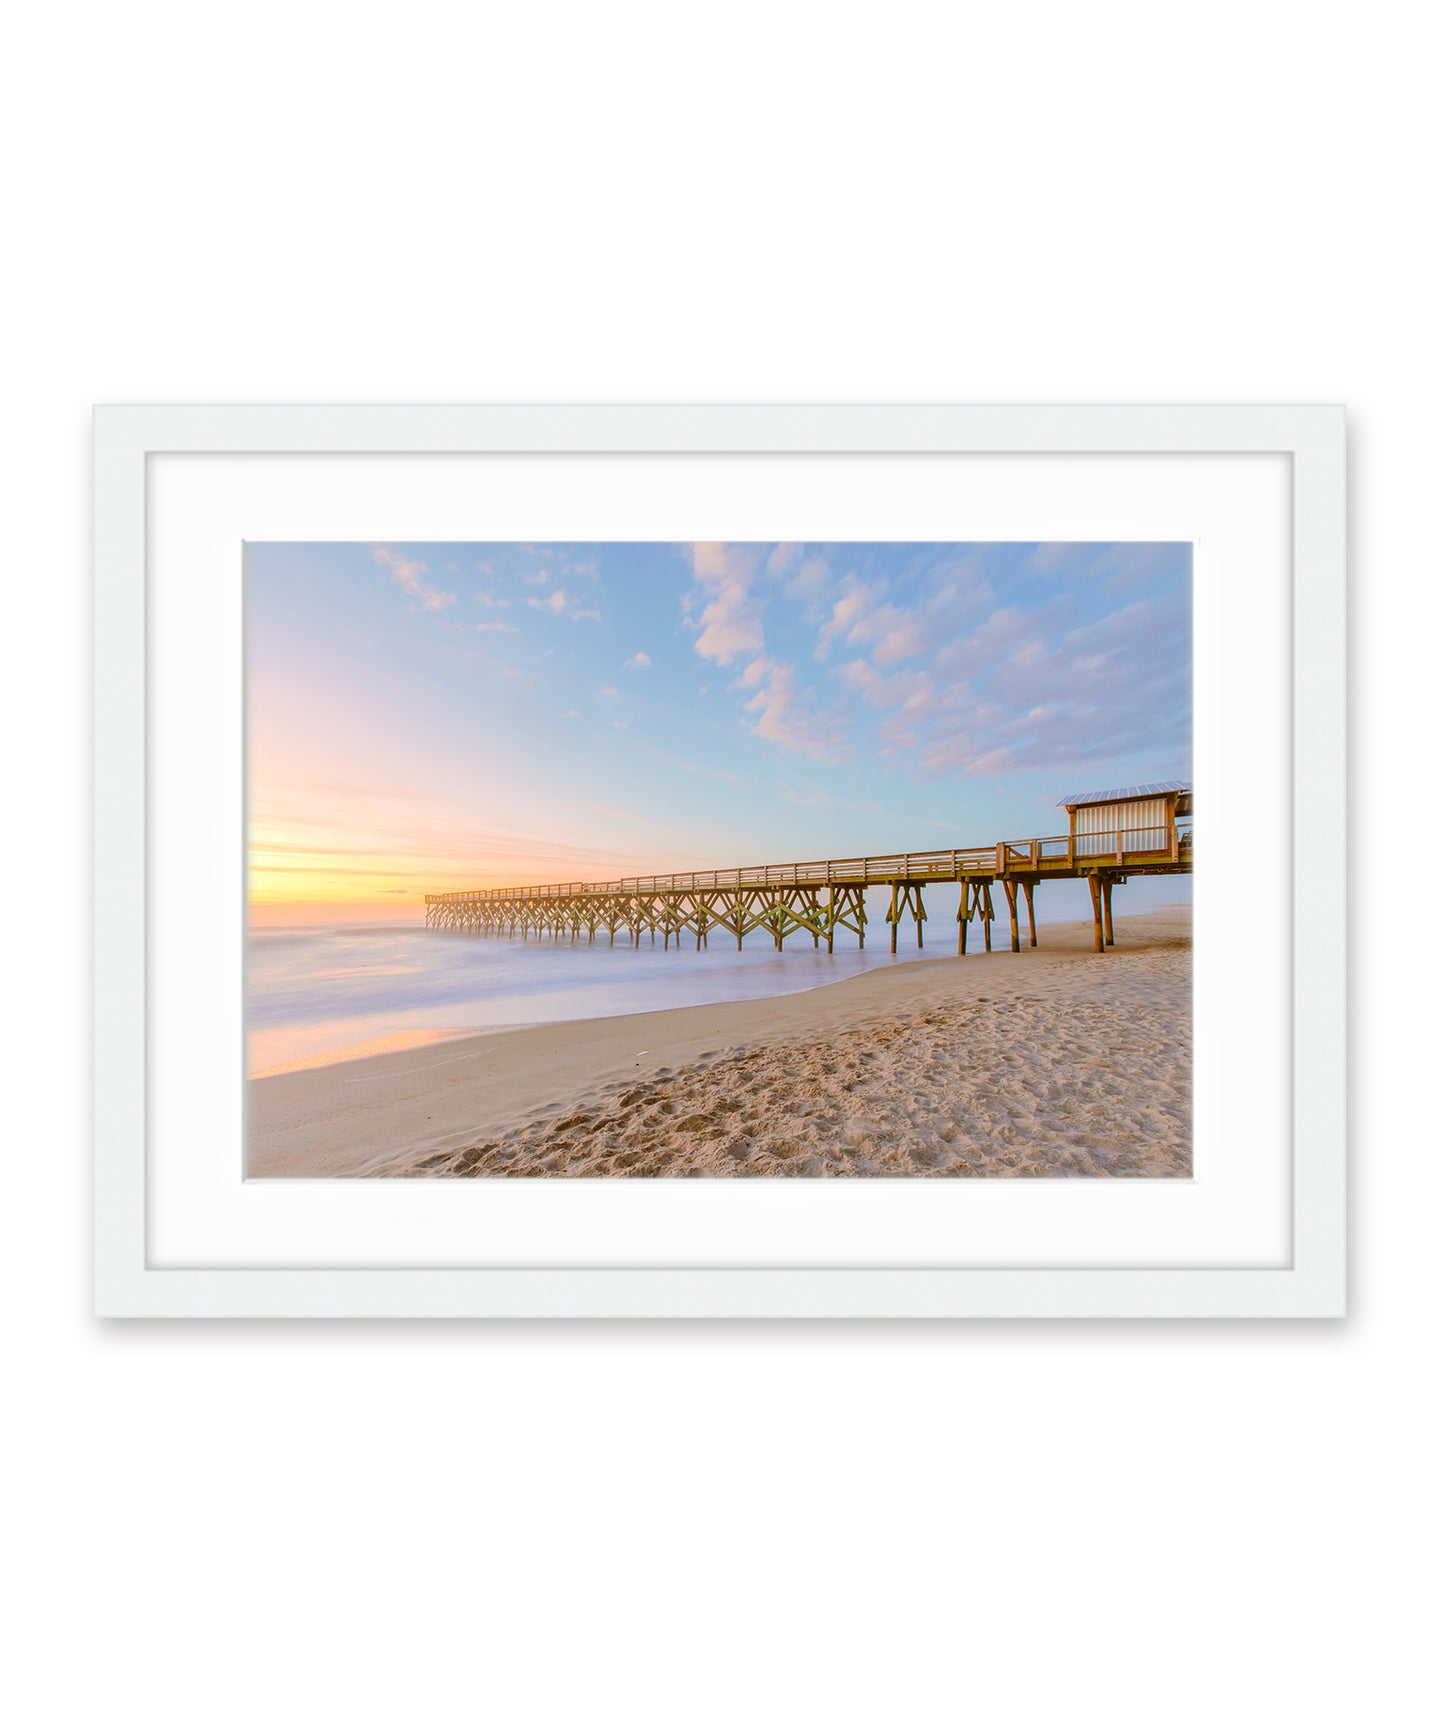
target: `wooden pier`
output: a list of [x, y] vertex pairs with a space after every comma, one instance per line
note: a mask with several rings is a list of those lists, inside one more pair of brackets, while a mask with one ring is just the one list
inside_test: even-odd
[[864, 893], [870, 887], [889, 887], [890, 950], [897, 952], [899, 925], [912, 924], [922, 947], [926, 893], [957, 886], [958, 955], [966, 954], [970, 924], [981, 924], [985, 951], [993, 949], [994, 887], [1003, 891], [1011, 951], [1021, 950], [1019, 899], [1023, 897], [1029, 946], [1037, 946], [1034, 891], [1049, 881], [1084, 878], [1090, 886], [1096, 952], [1114, 943], [1112, 890], [1131, 876], [1189, 873], [1193, 863], [1192, 800], [1188, 784], [1151, 784], [1068, 798], [1069, 834], [965, 848], [757, 866], [617, 880], [441, 893], [426, 897], [426, 927], [445, 933], [595, 942], [605, 932], [609, 946], [622, 934], [635, 947], [662, 934], [665, 951], [689, 934], [700, 952], [715, 933], [733, 938], [739, 951], [747, 934], [763, 930], [781, 951], [785, 937], [801, 932], [832, 953], [838, 933], [855, 935], [861, 949], [867, 923]]

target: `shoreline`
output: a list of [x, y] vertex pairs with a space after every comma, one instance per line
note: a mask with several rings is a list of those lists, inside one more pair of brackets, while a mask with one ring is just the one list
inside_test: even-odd
[[[276, 1037], [294, 1038], [294, 1030], [311, 1026], [273, 1025], [247, 1032], [247, 1082], [297, 1071], [316, 1071], [356, 1061], [477, 1037], [554, 1024], [598, 1021], [592, 1018], [528, 1018], [515, 1022], [476, 1022], [395, 1027], [365, 1035], [357, 1033], [350, 1039], [332, 1039], [333, 1045], [274, 1058], [267, 1050], [281, 1047]], [[769, 1000], [814, 992], [880, 969], [899, 969], [915, 962], [958, 962], [954, 954], [937, 952], [917, 958], [907, 944], [895, 959], [877, 960], [834, 981], [798, 983], [773, 992], [730, 999], [681, 1000], [674, 1006], [643, 1006], [639, 1011], [604, 1014], [609, 1017], [735, 1004], [746, 998]], [[1039, 923], [1037, 929], [1046, 949], [1078, 949], [1071, 942], [1089, 929], [1088, 921]], [[1129, 918], [1136, 930], [1140, 922], [1192, 920], [1192, 902], [1183, 902], [1152, 907]], [[1007, 919], [994, 923], [1002, 929], [1003, 945], [994, 949], [1008, 951]], [[988, 956], [976, 935], [972, 955]], [[340, 1021], [361, 1023], [362, 1014]], [[731, 956], [718, 973], [731, 966]], [[411, 928], [395, 928], [399, 932], [412, 932]], [[1023, 952], [1030, 951], [1025, 938]], [[448, 1008], [439, 1004], [438, 1014]]]
[[889, 963], [834, 982], [763, 998], [504, 1028], [248, 1081], [248, 1178], [365, 1177], [441, 1174], [1188, 1173], [1189, 908], [1177, 906], [1119, 920], [1117, 946], [1095, 955], [1089, 922], [1039, 927], [1040, 947]]

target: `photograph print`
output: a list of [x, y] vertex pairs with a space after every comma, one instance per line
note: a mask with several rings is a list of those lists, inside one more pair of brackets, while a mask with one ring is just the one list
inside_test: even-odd
[[247, 1178], [1124, 1180], [1191, 1176], [1192, 550], [1188, 543], [390, 543], [249, 543], [245, 549]]

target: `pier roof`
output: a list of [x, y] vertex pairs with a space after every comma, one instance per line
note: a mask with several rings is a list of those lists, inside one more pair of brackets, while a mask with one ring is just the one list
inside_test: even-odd
[[1192, 783], [1187, 780], [1175, 780], [1140, 784], [1074, 795], [1060, 799], [1056, 805], [1066, 808], [1135, 799], [1167, 794], [1192, 792]]

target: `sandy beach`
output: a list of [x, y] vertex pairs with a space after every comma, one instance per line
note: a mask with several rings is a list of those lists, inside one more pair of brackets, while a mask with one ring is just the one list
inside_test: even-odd
[[504, 1176], [1187, 1176], [1190, 1171], [1190, 922], [1187, 907], [1119, 921], [1117, 945], [1100, 958], [1085, 924], [1041, 927], [1039, 949], [897, 964], [811, 991], [772, 998], [513, 1029], [254, 1080], [249, 1085], [250, 1177]]

